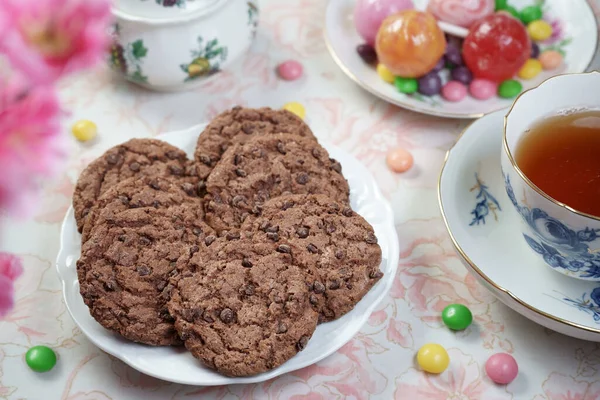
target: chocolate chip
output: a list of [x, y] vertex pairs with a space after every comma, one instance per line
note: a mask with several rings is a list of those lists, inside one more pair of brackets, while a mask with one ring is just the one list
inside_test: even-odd
[[268, 232], [266, 236], [267, 236], [267, 238], [275, 242], [277, 242], [279, 240], [279, 236], [278, 233]]
[[296, 234], [297, 234], [299, 238], [307, 238], [309, 234], [309, 229], [306, 227], [298, 227], [296, 230]]
[[335, 253], [335, 257], [338, 259], [343, 259], [345, 255], [344, 251], [342, 250], [336, 250]]
[[112, 291], [116, 290], [116, 282], [113, 280], [112, 280], [104, 283], [104, 286], [107, 291]]
[[296, 347], [298, 351], [302, 351], [307, 345], [309, 340], [309, 337], [305, 335], [303, 336], [302, 336], [298, 342], [297, 341]]
[[240, 236], [240, 232], [236, 231], [231, 231], [226, 234], [226, 239], [229, 240], [233, 240], [240, 239], [241, 235]]
[[353, 210], [352, 210], [349, 208], [345, 208], [342, 212], [343, 215], [347, 217], [352, 217], [354, 214]]
[[234, 318], [234, 313], [230, 308], [226, 308], [222, 310], [219, 317], [220, 317], [221, 321], [225, 323], [229, 323], [233, 322]]
[[282, 210], [284, 211], [294, 206], [295, 205], [294, 201], [290, 200], [286, 200], [282, 206]]
[[159, 182], [156, 180], [152, 180], [149, 185], [151, 187], [156, 190], [161, 190]]
[[365, 242], [369, 244], [377, 244], [378, 241], [376, 236], [372, 233], [369, 233], [365, 239]]
[[349, 282], [348, 283], [347, 281], [346, 286], [348, 289], [352, 289], [353, 288], [353, 284]]
[[166, 300], [169, 300], [171, 296], [171, 293], [174, 287], [172, 284], [168, 284], [163, 290], [161, 294], [161, 297]]
[[239, 217], [240, 225], [244, 222], [249, 215], [249, 213], [247, 212], [242, 213]]
[[199, 156], [201, 162], [206, 165], [209, 166], [211, 166], [211, 160], [210, 156], [202, 154], [202, 155]]
[[312, 305], [316, 305], [318, 304], [318, 300], [317, 296], [313, 295], [310, 295], [309, 300]]
[[288, 254], [291, 253], [291, 249], [290, 246], [283, 244], [282, 244], [278, 246], [276, 250], [277, 252], [284, 253]]
[[166, 153], [166, 155], [167, 157], [172, 160], [178, 159], [180, 154], [179, 152], [174, 150], [171, 150]]
[[325, 292], [325, 286], [319, 281], [315, 281], [313, 285], [313, 289], [314, 293], [319, 294], [321, 294]]
[[242, 261], [242, 266], [246, 268], [251, 268], [253, 265], [251, 261], [247, 258], [244, 258]]
[[120, 161], [121, 157], [120, 155], [115, 153], [112, 153], [107, 156], [106, 160], [108, 164], [113, 165], [117, 164]]
[[216, 237], [211, 235], [209, 236], [207, 236], [204, 241], [206, 246], [210, 246], [216, 239]]
[[336, 228], [333, 223], [329, 223], [331, 224], [328, 224], [326, 230], [328, 234], [334, 233], [336, 230]]
[[240, 203], [244, 202], [245, 203], [246, 203], [246, 199], [244, 196], [240, 195], [236, 195], [232, 200], [231, 203], [233, 207], [238, 207]]
[[310, 243], [307, 247], [307, 250], [311, 253], [315, 254], [318, 253], [318, 249], [314, 244]]
[[265, 232], [266, 232], [267, 228], [269, 228], [272, 224], [267, 220], [264, 221], [260, 223], [259, 229]]
[[139, 239], [139, 243], [142, 245], [147, 246], [151, 244], [152, 242], [152, 240], [145, 236], [141, 236]]
[[140, 164], [136, 162], [133, 162], [129, 164], [129, 169], [134, 172], [136, 172], [140, 170]]
[[199, 236], [203, 233], [203, 230], [202, 229], [198, 227], [194, 227], [192, 230], [194, 234], [194, 235]]
[[158, 209], [160, 206], [160, 202], [158, 200], [154, 200], [152, 204], [154, 208]]
[[196, 190], [197, 188], [197, 195], [202, 196], [206, 193], [206, 184], [204, 180], [200, 180], [197, 185]]
[[183, 175], [184, 172], [182, 168], [178, 166], [174, 165], [170, 165], [172, 166], [169, 166], [170, 173], [176, 176], [180, 176]]
[[235, 172], [238, 177], [246, 177], [247, 175], [246, 171], [245, 171], [241, 169], [236, 169]]
[[214, 319], [213, 319], [208, 311], [207, 310], [204, 314], [203, 318], [206, 322], [210, 323], [214, 322]]
[[191, 196], [195, 195], [194, 185], [186, 182], [181, 185], [181, 187], [184, 191], [187, 194]]
[[313, 148], [311, 152], [311, 153], [315, 159], [316, 158], [319, 159], [321, 155], [321, 154], [318, 148]]
[[250, 284], [247, 284], [244, 288], [244, 293], [248, 296], [250, 296], [254, 294], [255, 293], [255, 289], [254, 285]]
[[309, 179], [309, 178], [308, 174], [304, 173], [300, 173], [296, 178], [296, 182], [299, 184], [303, 185], [307, 183]]
[[382, 271], [378, 270], [374, 270], [369, 273], [369, 278], [374, 279], [379, 279], [384, 275]]
[[192, 255], [198, 252], [199, 250], [199, 246], [195, 245], [190, 248], [190, 255]]
[[158, 291], [162, 291], [166, 286], [167, 285], [166, 281], [160, 281], [157, 285], [157, 289]]
[[287, 325], [283, 322], [280, 321], [278, 324], [276, 332], [278, 334], [286, 333], [288, 329]]
[[339, 289], [340, 287], [340, 281], [336, 279], [333, 279], [328, 285], [328, 289], [333, 289], [331, 290]]
[[122, 195], [118, 197], [120, 198], [119, 199], [123, 205], [129, 205], [130, 200], [129, 199], [127, 196]]
[[125, 242], [126, 238], [126, 235], [119, 235], [118, 237], [118, 241], [123, 242]]
[[179, 336], [182, 341], [184, 341], [188, 340], [191, 336], [188, 331], [182, 331]]
[[271, 226], [267, 228], [266, 227], [266, 232], [277, 233], [279, 230], [279, 226], [277, 225], [275, 226]]
[[263, 206], [259, 204], [256, 204], [251, 210], [254, 215], [261, 215], [263, 208]]
[[278, 152], [285, 155], [288, 152], [286, 152], [284, 144], [282, 142], [278, 142], [277, 144], [277, 148]]
[[234, 157], [234, 165], [237, 165], [241, 163], [242, 161], [242, 156], [241, 156], [237, 154]]

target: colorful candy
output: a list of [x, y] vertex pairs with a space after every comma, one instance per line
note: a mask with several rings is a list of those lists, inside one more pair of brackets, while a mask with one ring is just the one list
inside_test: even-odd
[[460, 101], [466, 97], [467, 93], [467, 87], [463, 83], [456, 81], [450, 81], [444, 85], [442, 89], [442, 96], [447, 100], [452, 102], [456, 102]]
[[469, 91], [470, 95], [476, 99], [481, 100], [485, 100], [489, 99], [493, 97], [497, 94], [497, 84], [491, 81], [483, 79], [474, 79], [469, 86]]
[[356, 50], [359, 55], [362, 59], [362, 60], [368, 64], [372, 64], [376, 62], [377, 60], [377, 55], [374, 48], [371, 45], [367, 44], [362, 44], [357, 46]]
[[399, 173], [405, 172], [409, 170], [413, 166], [414, 160], [412, 154], [406, 150], [402, 148], [396, 148], [388, 153], [386, 157], [386, 162], [389, 168], [393, 171]]
[[539, 60], [535, 59], [528, 59], [518, 72], [518, 76], [523, 79], [531, 79], [537, 76], [542, 70], [542, 64]]
[[390, 83], [394, 83], [395, 77], [393, 73], [383, 64], [379, 62], [376, 69], [378, 74], [383, 81]]
[[495, 4], [494, 0], [430, 0], [427, 9], [430, 12], [439, 19], [446, 22], [468, 28], [476, 21], [492, 14], [495, 8]]
[[417, 354], [417, 361], [422, 370], [427, 372], [437, 374], [441, 373], [448, 367], [450, 360], [447, 352], [440, 344], [426, 344], [420, 348]]
[[283, 62], [277, 67], [278, 73], [281, 78], [285, 80], [292, 81], [298, 79], [302, 76], [303, 72], [303, 68], [302, 64], [297, 61], [293, 60], [290, 60]]
[[463, 59], [475, 77], [496, 81], [501, 81], [513, 77], [529, 57], [531, 53], [531, 44], [526, 29], [520, 21], [503, 13], [498, 13], [478, 21], [471, 27], [470, 31], [463, 44]]
[[83, 142], [91, 140], [95, 138], [97, 134], [97, 127], [95, 123], [89, 120], [79, 120], [72, 126], [71, 130], [74, 137], [78, 140]]
[[442, 319], [445, 325], [449, 328], [456, 331], [465, 329], [471, 324], [473, 320], [473, 316], [470, 310], [465, 306], [461, 304], [450, 304], [443, 309], [442, 315]]
[[536, 59], [539, 57], [540, 53], [540, 48], [538, 44], [534, 42], [533, 42], [531, 46], [531, 53], [530, 58], [532, 58]]
[[33, 371], [38, 372], [46, 372], [51, 370], [56, 364], [57, 359], [55, 352], [51, 348], [44, 346], [39, 345], [33, 347], [28, 350], [25, 356], [26, 363]]
[[300, 118], [304, 120], [306, 113], [305, 109], [303, 105], [297, 102], [289, 102], [289, 103], [284, 104], [283, 109], [288, 111], [294, 114]]
[[451, 66], [451, 67], [463, 65], [463, 59], [460, 51], [459, 48], [452, 44], [448, 44], [446, 48], [446, 49], [444, 57], [446, 61], [447, 65]]
[[543, 41], [547, 39], [552, 35], [553, 31], [551, 25], [545, 21], [541, 20], [537, 20], [532, 22], [527, 25], [527, 31], [532, 40], [537, 41]]
[[466, 85], [469, 85], [473, 79], [473, 75], [469, 69], [463, 66], [461, 66], [454, 68], [451, 72], [451, 76], [452, 80], [460, 82]]
[[518, 374], [518, 365], [515, 359], [510, 354], [504, 353], [498, 353], [491, 356], [486, 362], [485, 367], [486, 372], [492, 381], [499, 384], [508, 384], [516, 378]]
[[557, 51], [552, 50], [548, 50], [541, 53], [538, 58], [544, 70], [551, 70], [556, 68], [560, 66], [563, 62], [563, 58], [562, 54]]
[[420, 77], [431, 71], [443, 55], [446, 47], [445, 35], [438, 26], [436, 20], [431, 14], [414, 10], [408, 10], [390, 16], [384, 20], [377, 35], [376, 44], [376, 50], [380, 62], [386, 65], [393, 74], [404, 77]]
[[523, 8], [519, 14], [521, 21], [526, 25], [534, 21], [541, 19], [543, 14], [540, 6], [536, 5], [533, 5]]
[[510, 79], [502, 82], [498, 87], [498, 95], [503, 98], [513, 98], [517, 96], [522, 90], [522, 84], [515, 80]]
[[421, 77], [418, 81], [418, 92], [427, 96], [431, 96], [439, 94], [442, 89], [442, 81], [440, 77], [437, 73], [433, 72]]
[[495, 0], [495, 10], [498, 11], [506, 9], [506, 8], [508, 5], [508, 0]]
[[399, 92], [407, 94], [411, 94], [417, 92], [419, 85], [417, 79], [413, 78], [409, 78], [395, 77], [394, 83], [396, 87]]
[[354, 18], [355, 26], [359, 34], [368, 44], [373, 45], [375, 41], [379, 28], [385, 18], [400, 11], [414, 8], [412, 0], [358, 0], [355, 7], [354, 14]]

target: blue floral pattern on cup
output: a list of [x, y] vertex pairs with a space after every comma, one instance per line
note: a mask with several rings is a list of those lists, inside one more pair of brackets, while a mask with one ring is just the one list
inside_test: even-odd
[[476, 197], [477, 202], [474, 208], [471, 212], [473, 219], [469, 225], [472, 226], [487, 223], [485, 218], [492, 214], [495, 220], [498, 220], [496, 211], [502, 211], [499, 203], [493, 195], [489, 192], [488, 188], [479, 177], [477, 173], [475, 173], [476, 184], [470, 190], [470, 192], [477, 192]]
[[518, 203], [511, 184], [509, 175], [503, 173], [508, 196], [515, 208], [529, 227], [533, 237], [524, 234], [525, 240], [534, 251], [542, 256], [545, 262], [553, 268], [567, 274], [571, 274], [586, 279], [600, 279], [600, 252], [592, 250], [588, 244], [600, 238], [600, 229], [587, 228], [577, 231], [571, 229], [560, 221], [548, 215], [545, 211], [538, 208], [531, 209]]

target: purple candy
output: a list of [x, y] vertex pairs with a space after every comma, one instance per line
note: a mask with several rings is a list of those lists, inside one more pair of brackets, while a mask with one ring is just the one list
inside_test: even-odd
[[446, 49], [445, 58], [446, 60], [450, 65], [457, 66], [463, 65], [463, 61], [462, 56], [460, 50], [456, 46], [448, 44]]
[[434, 67], [431, 72], [438, 72], [444, 69], [445, 67], [445, 60], [443, 56]]
[[377, 56], [376, 52], [374, 48], [368, 44], [362, 44], [357, 46], [356, 50], [359, 55], [363, 60], [365, 62], [369, 64], [374, 64], [377, 60]]
[[534, 42], [532, 42], [530, 58], [537, 59], [540, 54], [540, 50], [539, 45]]
[[454, 68], [451, 72], [452, 81], [453, 80], [458, 81], [466, 85], [469, 85], [473, 79], [473, 76], [471, 72], [468, 68], [463, 66], [461, 66]]
[[437, 73], [430, 73], [418, 79], [419, 93], [428, 96], [432, 96], [440, 93], [442, 86], [442, 81], [440, 77]]

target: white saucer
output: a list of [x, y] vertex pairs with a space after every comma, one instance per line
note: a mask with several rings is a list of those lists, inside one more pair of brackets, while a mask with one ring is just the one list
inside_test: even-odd
[[[399, 257], [399, 247], [392, 208], [381, 193], [369, 171], [356, 159], [337, 147], [324, 145], [332, 157], [340, 161], [351, 190], [350, 198], [353, 209], [373, 225], [382, 253], [382, 261], [380, 268], [385, 275], [350, 312], [338, 320], [319, 325], [305, 349], [276, 369], [259, 375], [237, 378], [228, 377], [204, 367], [182, 347], [152, 347], [130, 342], [105, 329], [92, 318], [80, 295], [76, 267], [76, 262], [80, 255], [80, 235], [77, 231], [72, 206], [68, 211], [61, 229], [61, 245], [57, 260], [57, 271], [62, 282], [64, 298], [67, 308], [75, 322], [88, 339], [101, 349], [143, 373], [163, 380], [185, 384], [207, 386], [262, 382], [275, 377], [313, 364], [335, 352], [354, 337], [391, 288], [397, 269]], [[199, 132], [203, 131], [204, 125], [192, 127], [186, 130], [161, 135], [156, 137], [184, 150], [192, 157]]]
[[[512, 99], [508, 100], [497, 97], [482, 101], [468, 97], [461, 101], [454, 103], [446, 101], [439, 96], [432, 97], [402, 94], [397, 91], [394, 85], [384, 82], [378, 75], [373, 67], [363, 62], [356, 52], [356, 46], [364, 42], [355, 29], [353, 18], [353, 11], [356, 0], [330, 0], [326, 11], [325, 32], [325, 41], [334, 60], [349, 78], [374, 95], [388, 102], [407, 109], [421, 113], [450, 118], [478, 118], [488, 113], [509, 107], [512, 103]], [[583, 73], [589, 66], [596, 51], [598, 31], [597, 24], [593, 11], [586, 0], [545, 0], [544, 13], [552, 19], [558, 18], [563, 25], [561, 38], [554, 45], [541, 45], [542, 50], [561, 44], [560, 49], [565, 52], [565, 65], [555, 71], [543, 72], [534, 79], [522, 81], [524, 90], [537, 86], [552, 75], [567, 73]], [[535, 0], [513, 0], [509, 3], [519, 9], [534, 4]], [[415, 7], [422, 10], [426, 8], [428, 0], [413, 0]]]
[[552, 270], [527, 245], [519, 229], [520, 219], [506, 193], [500, 165], [500, 160], [504, 111], [498, 111], [473, 122], [465, 131], [447, 155], [440, 177], [438, 188], [439, 203], [442, 215], [453, 242], [463, 262], [480, 282], [505, 304], [529, 319], [557, 332], [585, 340], [600, 341], [600, 284], [573, 279]]

